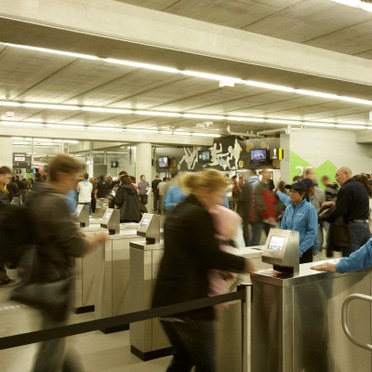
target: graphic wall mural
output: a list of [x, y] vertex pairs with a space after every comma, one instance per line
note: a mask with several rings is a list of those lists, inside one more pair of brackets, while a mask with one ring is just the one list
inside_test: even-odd
[[293, 179], [293, 177], [298, 175], [303, 176], [306, 168], [310, 167], [315, 169], [316, 176], [319, 182], [319, 187], [323, 187], [320, 181], [322, 177], [326, 175], [333, 181], [335, 181], [335, 175], [337, 166], [331, 162], [332, 161], [327, 160], [320, 165], [319, 166], [315, 166], [304, 159], [294, 152], [290, 150], [290, 180], [283, 180], [290, 183]]
[[[229, 136], [216, 139], [210, 148], [202, 147], [184, 147], [184, 154], [179, 163], [179, 168], [182, 172], [187, 170], [196, 171], [206, 168], [212, 168], [224, 171], [231, 171], [250, 168], [253, 169], [261, 168], [264, 166], [280, 169], [280, 160], [271, 160], [269, 155], [271, 149], [280, 147], [280, 138], [263, 138], [245, 139], [235, 136]], [[263, 149], [267, 150], [267, 159], [263, 162], [253, 164], [251, 158], [251, 150], [255, 149]], [[261, 155], [258, 152], [257, 156]]]

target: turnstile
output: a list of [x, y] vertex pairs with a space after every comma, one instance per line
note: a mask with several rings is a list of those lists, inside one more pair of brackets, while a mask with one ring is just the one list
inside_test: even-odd
[[[372, 288], [371, 281], [372, 277], [370, 271], [365, 271], [345, 274], [317, 272], [310, 269], [313, 263], [300, 265], [300, 273], [294, 276], [279, 273], [273, 270], [264, 270], [251, 275], [253, 286], [253, 295], [251, 324], [252, 328], [251, 367], [252, 372], [272, 371], [279, 372], [297, 372], [306, 371], [323, 372], [344, 372], [348, 371], [359, 372], [371, 371], [372, 361], [371, 353], [356, 346], [347, 338], [342, 329], [341, 316], [341, 307], [347, 296], [355, 292], [371, 295]], [[360, 301], [355, 301], [349, 304], [347, 321], [349, 327], [359, 337], [361, 341], [369, 344], [372, 336], [371, 321], [371, 304]]]

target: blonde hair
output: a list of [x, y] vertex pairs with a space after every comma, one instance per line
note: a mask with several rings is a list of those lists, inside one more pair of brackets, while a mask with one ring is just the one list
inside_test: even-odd
[[187, 194], [187, 195], [191, 193], [196, 189], [198, 182], [199, 175], [195, 173], [187, 172], [189, 173], [183, 173], [179, 178], [179, 185], [183, 193]]
[[197, 188], [205, 188], [212, 191], [217, 189], [226, 188], [229, 180], [216, 170], [212, 169], [206, 169], [202, 171], [201, 171], [199, 175], [198, 180], [196, 187]]

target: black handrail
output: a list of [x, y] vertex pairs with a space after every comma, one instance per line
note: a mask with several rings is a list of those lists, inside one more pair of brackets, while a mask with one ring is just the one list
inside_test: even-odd
[[187, 311], [195, 310], [215, 305], [221, 303], [239, 300], [242, 302], [246, 301], [245, 290], [238, 290], [238, 291], [222, 295], [193, 300], [180, 303], [133, 312], [121, 315], [73, 324], [63, 325], [52, 328], [14, 335], [0, 338], [0, 350], [16, 347], [52, 339], [75, 335], [79, 334], [107, 328], [116, 327], [126, 324], [150, 319], [158, 317], [163, 317], [180, 313]]

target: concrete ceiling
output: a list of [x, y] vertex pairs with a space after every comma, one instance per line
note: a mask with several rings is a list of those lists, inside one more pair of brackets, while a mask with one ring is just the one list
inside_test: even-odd
[[[220, 88], [216, 81], [95, 61], [16, 48], [2, 44], [0, 48], [0, 100], [7, 99], [13, 101], [96, 106], [100, 107], [216, 115], [231, 115], [294, 120], [347, 123], [367, 123], [370, 106], [239, 85]], [[368, 60], [372, 59], [372, 14], [341, 5], [328, 0], [142, 0], [116, 0], [117, 4], [124, 3], [195, 20], [323, 49]], [[367, 80], [365, 84], [265, 66], [136, 43], [103, 36], [75, 32], [8, 17], [0, 17], [0, 42], [21, 44], [157, 64], [191, 70], [201, 71], [299, 88], [367, 99], [371, 99], [372, 87]], [[227, 134], [227, 122], [211, 120], [101, 113], [0, 106], [0, 116], [4, 121], [9, 110], [15, 114], [12, 120], [23, 122], [45, 122], [70, 125], [75, 124], [87, 126], [114, 125], [124, 128], [155, 128]], [[267, 123], [231, 123], [230, 130], [236, 133], [246, 133], [281, 128]], [[71, 132], [72, 139], [76, 133]]]

